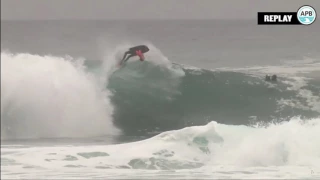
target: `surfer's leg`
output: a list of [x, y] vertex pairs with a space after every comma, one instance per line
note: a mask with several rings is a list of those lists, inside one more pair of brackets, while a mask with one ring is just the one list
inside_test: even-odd
[[121, 63], [130, 52], [128, 51], [126, 52], [125, 53], [121, 61]]
[[125, 52], [125, 53], [121, 61], [120, 60], [120, 64], [121, 64], [126, 61], [127, 61], [128, 57], [126, 58], [127, 55], [130, 54], [130, 51], [129, 51]]
[[129, 61], [128, 60], [128, 59], [134, 56], [135, 56], [135, 54], [131, 54], [128, 56], [127, 57], [123, 62]]

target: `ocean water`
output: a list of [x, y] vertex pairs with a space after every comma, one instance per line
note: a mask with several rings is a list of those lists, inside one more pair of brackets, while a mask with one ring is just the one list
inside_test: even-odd
[[[70, 179], [89, 178], [132, 179], [208, 179], [273, 178], [320, 179], [320, 79], [319, 22], [308, 26], [257, 26], [255, 20], [241, 21], [203, 20], [173, 21], [1, 21], [1, 178], [8, 179], [36, 179], [57, 178]], [[146, 61], [141, 62], [133, 57], [122, 69], [116, 66], [126, 49], [137, 44], [147, 44], [151, 50], [145, 54]], [[276, 74], [279, 79], [275, 82], [265, 81], [265, 74]]]

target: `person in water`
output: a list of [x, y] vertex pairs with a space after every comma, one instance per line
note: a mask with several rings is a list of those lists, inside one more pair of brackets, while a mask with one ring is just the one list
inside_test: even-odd
[[139, 56], [140, 60], [140, 61], [144, 61], [145, 60], [144, 53], [148, 52], [149, 50], [149, 48], [145, 45], [141, 45], [137, 46], [129, 48], [129, 50], [125, 52], [125, 53], [121, 61], [120, 60], [120, 65], [124, 63], [129, 60], [129, 58], [133, 57], [134, 56]]
[[273, 74], [275, 75], [271, 75], [273, 76], [266, 75], [265, 80], [268, 81], [277, 81], [277, 75]]

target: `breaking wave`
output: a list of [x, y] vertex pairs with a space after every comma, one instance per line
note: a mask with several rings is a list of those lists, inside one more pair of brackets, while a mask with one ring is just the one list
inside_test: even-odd
[[[317, 118], [320, 114], [320, 79], [317, 75], [312, 78], [306, 76], [299, 71], [300, 69], [319, 72], [319, 63], [309, 64], [303, 67], [277, 67], [230, 69], [218, 69], [212, 70], [196, 68], [170, 62], [158, 49], [149, 44], [151, 51], [145, 55], [148, 61], [142, 63], [134, 58], [121, 68], [116, 67], [117, 61], [127, 46], [120, 46], [107, 52], [105, 57], [98, 63], [65, 57], [43, 56], [28, 54], [11, 54], [7, 52], [1, 52], [1, 130], [3, 139], [8, 139], [54, 137], [84, 137], [125, 134], [151, 136], [166, 131], [197, 125], [205, 125], [213, 120], [219, 123], [228, 125], [249, 125], [264, 122], [289, 120], [293, 117], [310, 118]], [[277, 82], [272, 83], [264, 81], [264, 73], [277, 73], [279, 77]], [[285, 71], [292, 68], [296, 73]]]

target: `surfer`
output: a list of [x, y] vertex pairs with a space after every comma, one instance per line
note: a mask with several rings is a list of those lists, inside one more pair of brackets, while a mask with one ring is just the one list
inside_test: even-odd
[[140, 45], [138, 46], [137, 46], [129, 48], [129, 50], [125, 52], [125, 53], [119, 65], [120, 65], [125, 62], [129, 60], [128, 59], [134, 56], [139, 56], [140, 60], [140, 61], [144, 61], [145, 57], [144, 59], [144, 53], [145, 53], [149, 51], [149, 48], [145, 45]]

